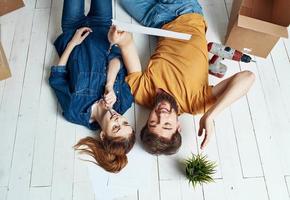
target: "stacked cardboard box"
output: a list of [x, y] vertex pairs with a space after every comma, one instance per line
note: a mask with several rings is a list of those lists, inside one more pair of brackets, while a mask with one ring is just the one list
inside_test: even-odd
[[[24, 4], [22, 0], [0, 0], [0, 16], [1, 16], [7, 13], [15, 10], [24, 6]], [[0, 40], [0, 81], [8, 78], [11, 77], [11, 74], [6, 56]], [[1, 32], [1, 28], [0, 30]], [[1, 33], [0, 35], [1, 37]]]
[[248, 53], [262, 57], [267, 57], [270, 52], [280, 38], [281, 37], [288, 38], [288, 33], [287, 28], [290, 23], [290, 0], [234, 0], [231, 13], [226, 40], [226, 45], [227, 45], [243, 52]]

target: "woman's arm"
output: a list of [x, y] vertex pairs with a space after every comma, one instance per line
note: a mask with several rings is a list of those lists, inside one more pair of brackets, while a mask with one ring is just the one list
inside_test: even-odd
[[141, 70], [141, 65], [139, 57], [131, 34], [127, 32], [117, 30], [116, 26], [111, 26], [111, 27], [108, 34], [108, 38], [111, 44], [116, 44], [120, 47], [123, 60], [127, 70], [129, 74], [135, 72], [140, 72]]
[[119, 59], [117, 58], [113, 58], [109, 63], [107, 75], [107, 79], [105, 89], [104, 99], [106, 103], [106, 106], [110, 108], [113, 107], [113, 106], [116, 101], [116, 96], [114, 91], [113, 88], [117, 75], [120, 69], [120, 64], [121, 64]]
[[76, 46], [82, 43], [83, 41], [92, 31], [91, 29], [87, 27], [83, 27], [83, 28], [78, 29], [75, 33], [73, 37], [70, 42], [69, 42], [58, 63], [58, 66], [64, 66], [66, 65], [70, 55], [75, 46]]
[[58, 63], [58, 65], [54, 66], [51, 67], [51, 71], [49, 79], [49, 83], [55, 93], [64, 113], [67, 113], [72, 97], [67, 79], [68, 74], [65, 66], [74, 47], [82, 42], [87, 36], [91, 30], [92, 29], [86, 28], [82, 28], [78, 30], [77, 30], [75, 34], [71, 40], [68, 44]]

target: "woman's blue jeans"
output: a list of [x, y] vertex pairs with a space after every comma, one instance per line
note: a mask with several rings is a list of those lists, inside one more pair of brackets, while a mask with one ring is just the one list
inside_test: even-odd
[[111, 25], [112, 13], [112, 1], [110, 0], [91, 0], [91, 4], [89, 12], [87, 16], [85, 16], [84, 11], [84, 0], [64, 0], [63, 10], [62, 17], [62, 26], [63, 32], [74, 30], [81, 27], [86, 26], [92, 27], [97, 26], [109, 26]]
[[152, 27], [161, 28], [165, 24], [172, 21], [179, 16], [184, 14], [191, 13], [197, 13], [203, 15], [202, 9], [200, 5], [197, 0], [119, 0], [121, 5], [131, 16], [141, 24], [145, 26]]

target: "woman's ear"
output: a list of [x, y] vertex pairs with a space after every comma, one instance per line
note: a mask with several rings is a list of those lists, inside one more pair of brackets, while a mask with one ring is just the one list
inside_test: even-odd
[[177, 129], [180, 134], [181, 130], [181, 125], [179, 121], [178, 120]]
[[100, 134], [100, 138], [103, 142], [104, 137], [104, 133], [105, 135], [104, 131], [101, 131]]

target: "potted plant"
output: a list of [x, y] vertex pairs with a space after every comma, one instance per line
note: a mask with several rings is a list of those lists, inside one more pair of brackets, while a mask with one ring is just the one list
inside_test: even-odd
[[213, 176], [216, 171], [215, 169], [217, 165], [215, 164], [217, 163], [208, 160], [207, 157], [202, 155], [203, 154], [196, 154], [198, 155], [191, 154], [193, 155], [189, 158], [185, 160], [186, 170], [186, 176], [189, 181], [189, 184], [190, 182], [194, 188], [198, 184], [214, 182]]

